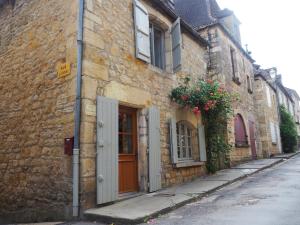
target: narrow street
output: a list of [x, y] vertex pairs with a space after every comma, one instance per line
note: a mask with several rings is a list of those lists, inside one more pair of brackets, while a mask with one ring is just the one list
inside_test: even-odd
[[300, 155], [274, 167], [235, 183], [220, 190], [197, 202], [189, 204], [170, 213], [162, 216], [158, 219], [151, 220], [148, 224], [175, 225], [257, 225], [300, 225]]
[[[150, 224], [155, 225], [300, 225], [300, 153], [297, 156], [282, 163], [223, 188], [196, 202], [187, 205], [171, 212], [158, 218], [153, 219], [142, 225]], [[73, 224], [80, 225], [105, 225], [101, 223], [83, 221], [75, 223], [64, 223], [64, 225], [69, 225]]]

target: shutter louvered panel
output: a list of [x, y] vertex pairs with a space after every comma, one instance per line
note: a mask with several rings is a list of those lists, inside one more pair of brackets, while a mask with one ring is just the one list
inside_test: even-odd
[[148, 122], [149, 134], [149, 187], [149, 192], [153, 192], [158, 190], [161, 189], [161, 162], [160, 129], [160, 113], [158, 108], [156, 107], [153, 107], [149, 108]]
[[235, 50], [234, 53], [234, 64], [235, 72], [235, 76], [238, 78], [239, 82], [242, 82], [240, 73], [239, 68], [239, 63], [237, 59], [237, 54]]
[[271, 98], [270, 89], [266, 84], [266, 92], [268, 105], [270, 108], [272, 105]]
[[240, 82], [241, 82], [240, 77], [239, 70], [238, 72], [238, 67], [237, 54], [235, 50], [236, 49], [234, 49], [231, 47], [230, 47], [231, 61], [233, 73], [234, 78], [236, 79]]
[[282, 145], [281, 141], [280, 128], [278, 123], [276, 123], [277, 138], [279, 152], [281, 153], [282, 151]]
[[180, 18], [178, 18], [174, 23], [172, 26], [171, 34], [172, 38], [172, 47], [173, 65], [173, 70], [174, 72], [178, 71], [181, 67], [181, 56], [182, 38], [181, 33]]
[[178, 146], [177, 145], [177, 139], [176, 124], [176, 120], [173, 118], [171, 118], [169, 122], [169, 126], [170, 144], [170, 152], [172, 163], [174, 164], [178, 163], [178, 155], [177, 150]]
[[133, 2], [134, 10], [135, 33], [136, 51], [136, 57], [148, 63], [150, 63], [151, 59], [150, 50], [150, 39], [149, 20], [149, 16], [147, 10], [138, 0], [134, 0]]
[[96, 159], [97, 189], [97, 204], [101, 204], [117, 200], [118, 192], [118, 101], [116, 100], [98, 96], [97, 99], [97, 147], [96, 145], [97, 153]]
[[205, 131], [204, 126], [199, 124], [198, 127], [198, 139], [200, 155], [200, 161], [204, 161], [203, 162], [207, 161], [206, 145], [205, 136]]
[[269, 122], [271, 123], [268, 125], [270, 125], [271, 137], [272, 143], [274, 143], [275, 145], [276, 141], [276, 135], [275, 124], [273, 122]]

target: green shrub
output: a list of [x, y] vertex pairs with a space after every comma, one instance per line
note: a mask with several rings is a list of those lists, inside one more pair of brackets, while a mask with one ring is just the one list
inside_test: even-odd
[[297, 149], [298, 138], [296, 126], [295, 122], [291, 114], [286, 110], [284, 106], [280, 106], [280, 112], [281, 120], [280, 131], [282, 143], [282, 145], [284, 153], [291, 153], [296, 151]]

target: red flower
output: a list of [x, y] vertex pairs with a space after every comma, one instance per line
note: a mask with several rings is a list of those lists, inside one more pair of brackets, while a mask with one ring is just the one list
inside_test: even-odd
[[209, 84], [213, 84], [214, 81], [210, 79], [208, 79], [207, 82]]
[[181, 99], [184, 101], [188, 100], [189, 96], [185, 95], [183, 95], [182, 94]]
[[209, 106], [205, 105], [204, 110], [207, 111], [209, 110]]
[[194, 107], [194, 109], [192, 110], [195, 115], [198, 116], [202, 113], [201, 112], [199, 108], [198, 107]]
[[221, 93], [219, 94], [223, 93], [224, 89], [223, 91], [223, 88], [219, 87], [217, 91], [219, 92], [217, 93]]

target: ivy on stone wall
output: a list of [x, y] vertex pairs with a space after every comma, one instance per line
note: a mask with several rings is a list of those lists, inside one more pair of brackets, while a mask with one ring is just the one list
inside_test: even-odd
[[280, 114], [281, 120], [280, 129], [280, 133], [282, 141], [282, 147], [284, 152], [287, 153], [291, 153], [296, 151], [297, 149], [298, 137], [296, 125], [294, 120], [292, 116], [286, 109], [282, 104], [280, 107]]
[[227, 121], [232, 114], [232, 102], [238, 98], [238, 96], [230, 93], [217, 81], [200, 79], [192, 84], [190, 78], [186, 77], [180, 85], [172, 90], [170, 96], [171, 100], [181, 107], [192, 111], [197, 116], [202, 116], [202, 119], [205, 126], [207, 147], [207, 161], [206, 165], [208, 172], [213, 173], [219, 170], [220, 158], [223, 158], [223, 164], [228, 165], [229, 163], [229, 153], [232, 147], [228, 142], [226, 134]]

